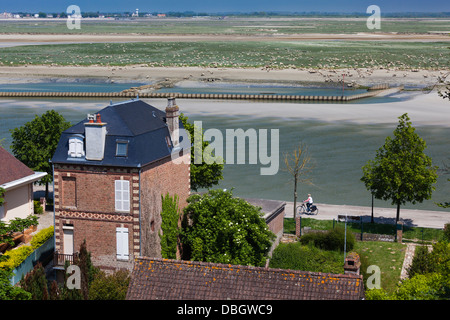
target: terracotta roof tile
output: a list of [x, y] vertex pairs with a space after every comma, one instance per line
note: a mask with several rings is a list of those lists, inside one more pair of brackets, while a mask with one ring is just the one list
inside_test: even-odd
[[20, 179], [34, 174], [34, 172], [24, 164], [17, 159], [7, 151], [4, 148], [0, 147], [0, 185]]
[[246, 266], [187, 261], [182, 261], [141, 257], [136, 259], [126, 299], [133, 300], [224, 300], [228, 299], [249, 300], [269, 300], [273, 299], [282, 300], [294, 299], [299, 300], [347, 300], [362, 299], [364, 295], [362, 276], [338, 274], [318, 273], [304, 271], [276, 269]]

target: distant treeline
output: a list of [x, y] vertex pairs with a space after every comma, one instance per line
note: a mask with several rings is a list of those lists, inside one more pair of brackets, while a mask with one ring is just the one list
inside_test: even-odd
[[[211, 13], [187, 11], [181, 12], [139, 12], [139, 17], [147, 17], [152, 16], [157, 17], [163, 15], [166, 17], [177, 17], [181, 18], [186, 17], [228, 17], [232, 16], [241, 17], [281, 17], [286, 16], [293, 17], [297, 16], [302, 17], [367, 17], [368, 14], [364, 12], [342, 13], [336, 12], [269, 12], [264, 11], [256, 12], [227, 12]], [[434, 18], [445, 18], [450, 17], [450, 12], [400, 12], [396, 13], [382, 12], [381, 15], [385, 17], [398, 18], [423, 18], [427, 17]], [[135, 12], [123, 12], [103, 13], [98, 11], [96, 12], [82, 12], [82, 16], [86, 18], [93, 18], [102, 16], [120, 18], [131, 17]], [[44, 18], [47, 16], [66, 18], [67, 14], [66, 12], [56, 13], [49, 13], [39, 12], [39, 17]], [[31, 16], [35, 13], [19, 12], [14, 13], [23, 16]]]

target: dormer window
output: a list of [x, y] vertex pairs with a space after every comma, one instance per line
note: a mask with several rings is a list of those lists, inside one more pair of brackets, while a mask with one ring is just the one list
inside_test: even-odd
[[117, 141], [116, 144], [116, 156], [121, 157], [127, 157], [128, 155], [128, 141]]
[[80, 135], [74, 135], [69, 138], [69, 147], [68, 154], [69, 158], [81, 158], [85, 157], [84, 144], [84, 136]]

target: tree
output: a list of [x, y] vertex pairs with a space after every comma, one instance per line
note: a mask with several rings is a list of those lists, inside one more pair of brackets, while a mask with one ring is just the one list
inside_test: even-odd
[[[0, 301], [5, 300], [31, 300], [31, 294], [19, 287], [11, 285], [10, 279], [14, 273], [10, 270], [5, 270], [0, 268]], [[4, 257], [0, 255], [0, 260]]]
[[202, 150], [195, 150], [194, 141], [195, 134], [199, 135], [203, 135], [203, 132], [198, 132], [199, 129], [192, 124], [188, 122], [188, 118], [182, 114], [180, 114], [180, 119], [182, 122], [185, 129], [189, 134], [191, 141], [191, 145], [193, 145], [191, 149], [190, 179], [191, 185], [191, 189], [195, 191], [202, 188], [210, 188], [214, 185], [218, 185], [219, 181], [223, 179], [223, 175], [222, 173], [224, 165], [222, 163], [218, 163], [214, 162], [210, 164], [206, 163], [204, 158], [201, 164], [195, 164], [194, 159], [195, 152], [202, 152], [209, 145], [208, 141], [204, 141], [203, 138], [201, 139], [202, 143]]
[[89, 294], [89, 288], [95, 277], [99, 273], [99, 269], [93, 266], [91, 259], [91, 255], [87, 248], [86, 239], [80, 245], [79, 253], [74, 260], [74, 264], [80, 268], [81, 276], [81, 293], [84, 300], [88, 300]]
[[264, 266], [275, 235], [269, 230], [260, 208], [254, 206], [239, 198], [234, 198], [231, 191], [219, 190], [211, 190], [203, 195], [195, 194], [188, 199], [189, 204], [184, 211], [185, 215], [183, 223], [182, 238], [184, 259], [220, 263], [260, 266]]
[[384, 145], [378, 149], [374, 160], [369, 160], [363, 168], [363, 176], [361, 179], [364, 183], [367, 189], [378, 199], [391, 200], [392, 204], [397, 206], [396, 222], [399, 222], [400, 212], [400, 206], [408, 202], [415, 204], [431, 198], [432, 191], [436, 189], [433, 185], [437, 179], [437, 167], [433, 166], [431, 158], [424, 153], [426, 146], [425, 141], [419, 137], [411, 123], [406, 113], [399, 117], [399, 124], [394, 132], [394, 138], [387, 137]]
[[288, 171], [294, 179], [294, 208], [293, 217], [296, 218], [297, 194], [297, 186], [299, 182], [308, 184], [312, 184], [312, 180], [307, 176], [312, 172], [313, 168], [311, 164], [311, 158], [308, 153], [308, 149], [306, 145], [300, 144], [297, 148], [292, 151], [292, 153], [286, 153], [284, 156], [284, 160], [286, 167]]
[[11, 149], [15, 157], [21, 161], [34, 171], [38, 171], [47, 172], [48, 174], [40, 180], [40, 184], [46, 184], [46, 198], [48, 198], [48, 184], [53, 181], [52, 167], [49, 161], [52, 158], [57, 146], [62, 132], [70, 127], [70, 123], [65, 121], [64, 117], [54, 110], [49, 110], [40, 117], [37, 114], [32, 121], [26, 123], [21, 127], [10, 130], [12, 135], [12, 142]]
[[31, 300], [48, 300], [49, 296], [47, 281], [44, 269], [41, 263], [39, 261], [34, 267], [32, 271], [28, 272], [25, 276], [20, 282], [21, 287], [27, 292], [31, 293]]

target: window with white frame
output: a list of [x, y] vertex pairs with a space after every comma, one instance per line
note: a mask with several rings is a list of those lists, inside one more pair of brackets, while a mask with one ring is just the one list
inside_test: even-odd
[[128, 260], [129, 256], [129, 249], [128, 232], [128, 228], [116, 228], [116, 255], [117, 259], [122, 260]]
[[69, 145], [68, 156], [72, 158], [81, 158], [85, 156], [84, 145], [83, 141], [84, 137], [81, 135], [75, 135], [69, 138]]
[[130, 210], [130, 182], [127, 180], [115, 180], [115, 210], [118, 211], [124, 211], [129, 212]]

